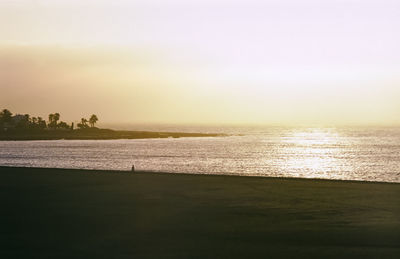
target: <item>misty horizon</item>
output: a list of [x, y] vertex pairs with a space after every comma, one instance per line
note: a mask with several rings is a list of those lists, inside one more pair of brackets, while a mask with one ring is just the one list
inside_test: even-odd
[[277, 1], [169, 1], [101, 1], [94, 3], [90, 1], [36, 1], [21, 0], [0, 2], [0, 23], [14, 25], [0, 27], [0, 105], [17, 113], [30, 112], [44, 117], [48, 111], [59, 111], [68, 122], [94, 112], [99, 115], [104, 123], [133, 123], [306, 125], [400, 125], [399, 33], [400, 19], [396, 11], [400, 7], [397, 1], [320, 1], [310, 0], [298, 2], [293, 0]]

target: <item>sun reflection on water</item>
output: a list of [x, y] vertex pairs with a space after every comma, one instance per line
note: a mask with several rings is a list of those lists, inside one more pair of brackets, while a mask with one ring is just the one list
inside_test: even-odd
[[287, 172], [291, 173], [293, 177], [316, 178], [335, 178], [340, 175], [342, 178], [344, 172], [351, 170], [351, 165], [344, 160], [339, 158], [343, 157], [343, 146], [348, 145], [348, 141], [346, 137], [342, 136], [336, 131], [332, 129], [312, 129], [291, 131], [281, 139], [282, 143], [280, 150], [280, 156], [285, 157], [280, 164], [281, 171]]
[[0, 165], [11, 166], [52, 167], [87, 169], [123, 170], [130, 169], [133, 162], [139, 170], [182, 173], [239, 175], [256, 176], [313, 178], [371, 181], [400, 182], [400, 128], [390, 129], [381, 128], [377, 129], [351, 128], [267, 128], [263, 130], [251, 131], [241, 137], [237, 135], [211, 138], [146, 139], [140, 140], [108, 140], [84, 141], [80, 140], [38, 141], [9, 141], [2, 142], [0, 150]]

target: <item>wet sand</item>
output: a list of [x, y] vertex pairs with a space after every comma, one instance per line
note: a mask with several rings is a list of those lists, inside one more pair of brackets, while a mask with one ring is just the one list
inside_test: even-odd
[[0, 258], [400, 258], [400, 184], [273, 178], [167, 174], [143, 172], [130, 173], [124, 172], [51, 169], [14, 168], [0, 167], [0, 202], [1, 206], [0, 221]]

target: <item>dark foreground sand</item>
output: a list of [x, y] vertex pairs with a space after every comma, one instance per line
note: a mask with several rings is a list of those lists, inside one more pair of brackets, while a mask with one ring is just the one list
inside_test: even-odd
[[260, 178], [254, 177], [203, 176], [145, 173], [131, 173], [72, 170], [7, 168], [0, 167], [0, 258], [211, 258], [400, 258], [400, 184], [369, 183], [314, 180]]

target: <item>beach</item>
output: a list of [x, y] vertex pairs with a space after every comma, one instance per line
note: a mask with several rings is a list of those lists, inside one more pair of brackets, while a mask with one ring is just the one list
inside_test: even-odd
[[176, 174], [164, 173], [115, 171], [0, 167], [0, 201], [2, 205], [0, 239], [0, 258], [7, 258], [400, 258], [400, 183], [389, 183], [256, 177]]

